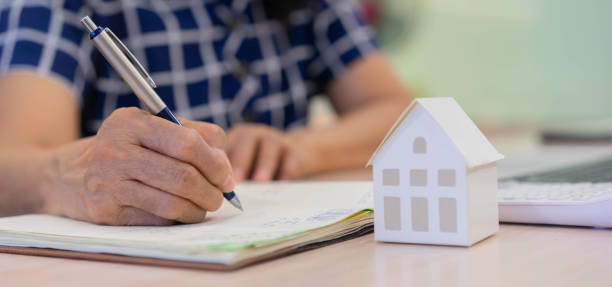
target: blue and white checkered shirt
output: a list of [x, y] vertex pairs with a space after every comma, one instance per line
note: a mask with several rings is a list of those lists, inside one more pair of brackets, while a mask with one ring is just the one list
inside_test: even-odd
[[213, 122], [224, 128], [243, 122], [264, 123], [284, 130], [305, 123], [308, 97], [322, 91], [328, 83], [343, 72], [351, 63], [376, 49], [371, 28], [365, 24], [354, 5], [347, 0], [313, 0], [313, 5], [292, 12], [285, 23], [269, 18], [260, 0], [47, 0], [0, 0], [0, 75], [15, 71], [34, 72], [57, 80], [72, 90], [81, 107], [83, 136], [94, 134], [104, 119], [117, 107], [139, 106], [138, 100], [121, 78], [93, 47], [79, 21], [85, 15], [90, 15], [99, 26], [111, 28], [133, 52], [149, 72], [158, 85], [157, 92], [170, 108], [178, 115], [186, 118]]

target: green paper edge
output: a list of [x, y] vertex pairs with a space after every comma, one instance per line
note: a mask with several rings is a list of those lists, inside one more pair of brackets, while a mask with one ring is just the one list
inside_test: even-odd
[[[218, 251], [238, 251], [238, 250], [255, 248], [263, 246], [277, 243], [295, 238], [306, 234], [315, 229], [311, 229], [306, 231], [296, 233], [272, 239], [263, 240], [251, 242], [239, 243], [228, 243], [208, 245], [207, 248], [211, 250]], [[352, 214], [341, 220], [331, 224], [319, 228], [326, 227], [346, 221], [360, 215], [368, 213], [372, 213], [375, 211], [372, 209], [363, 209]]]

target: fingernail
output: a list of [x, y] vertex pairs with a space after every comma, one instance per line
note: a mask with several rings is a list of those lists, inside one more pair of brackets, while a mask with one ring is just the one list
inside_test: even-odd
[[223, 191], [224, 191], [228, 192], [233, 190], [235, 186], [235, 183], [231, 174], [229, 174], [223, 185]]
[[266, 181], [270, 179], [270, 173], [269, 169], [265, 168], [258, 168], [254, 176], [254, 180], [257, 181]]
[[233, 171], [233, 175], [234, 179], [238, 182], [242, 182], [244, 179], [244, 172], [241, 172], [243, 171], [237, 168], [234, 168]]

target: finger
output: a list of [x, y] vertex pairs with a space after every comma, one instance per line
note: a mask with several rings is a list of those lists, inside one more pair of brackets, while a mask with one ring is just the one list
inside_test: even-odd
[[228, 151], [229, 158], [233, 169], [233, 175], [236, 181], [240, 182], [246, 179], [250, 174], [255, 158], [255, 154], [257, 146], [257, 137], [250, 133], [246, 132], [235, 137], [235, 141], [231, 142]]
[[292, 180], [300, 178], [299, 166], [300, 164], [295, 156], [292, 156], [291, 153], [285, 153], [280, 157], [282, 158], [278, 174], [278, 178], [281, 180]]
[[197, 121], [192, 121], [180, 118], [181, 123], [186, 127], [196, 130], [209, 146], [220, 149], [224, 150], [227, 146], [227, 138], [225, 133], [222, 128], [217, 125], [205, 122]]
[[115, 193], [116, 199], [124, 206], [131, 206], [142, 210], [165, 219], [179, 221], [185, 223], [195, 223], [203, 221], [206, 214], [206, 211], [199, 208], [191, 202], [182, 198], [162, 191], [133, 180], [125, 180], [121, 182], [120, 191]]
[[277, 170], [278, 164], [282, 150], [281, 151], [282, 147], [276, 137], [264, 137], [260, 142], [258, 149], [258, 153], [256, 157], [257, 158], [253, 178], [256, 181], [267, 181], [271, 180]]
[[135, 133], [141, 145], [145, 147], [190, 164], [197, 168], [206, 178], [209, 182], [225, 191], [233, 189], [233, 183], [231, 175], [231, 168], [223, 157], [206, 143], [197, 131], [193, 129], [179, 126], [163, 119], [153, 116], [146, 117], [146, 131]]
[[[218, 152], [225, 161], [227, 165], [231, 167], [231, 163], [227, 154], [227, 152], [221, 149], [216, 148], [212, 148], [217, 152]], [[233, 169], [231, 174], [232, 180], [234, 180]], [[222, 190], [222, 192], [228, 192], [228, 190]], [[230, 191], [233, 191], [233, 185], [231, 190], [230, 188]]]
[[202, 209], [213, 211], [218, 209], [221, 205], [223, 200], [222, 191], [207, 181], [196, 168], [188, 164], [146, 149], [141, 147], [135, 147], [130, 152], [134, 160], [124, 160], [125, 166], [124, 171], [129, 179], [134, 179], [163, 191], [165, 191], [188, 200], [195, 204]]
[[125, 206], [121, 208], [120, 213], [118, 220], [117, 225], [140, 226], [166, 226], [174, 224], [174, 220], [165, 219], [147, 212], [140, 209], [129, 206]]

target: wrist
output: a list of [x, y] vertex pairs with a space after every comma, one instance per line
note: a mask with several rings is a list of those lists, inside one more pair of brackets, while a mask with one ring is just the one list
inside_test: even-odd
[[28, 146], [12, 146], [3, 148], [0, 153], [0, 189], [5, 193], [0, 195], [0, 216], [6, 216], [44, 212], [44, 198], [41, 190], [44, 180], [44, 171], [47, 159], [47, 152], [40, 148]]
[[305, 129], [299, 129], [288, 133], [288, 137], [292, 146], [297, 147], [297, 152], [300, 159], [302, 175], [307, 175], [317, 173], [326, 170], [326, 162], [328, 161], [323, 160], [323, 149], [321, 146], [320, 141], [316, 139], [316, 135], [313, 135], [312, 131]]
[[50, 214], [75, 218], [82, 218], [75, 206], [84, 206], [78, 202], [81, 201], [80, 192], [84, 188], [83, 183], [85, 170], [84, 165], [84, 161], [87, 155], [87, 148], [89, 140], [82, 140], [47, 151], [44, 156], [44, 163], [41, 168], [42, 172], [42, 179], [38, 190], [43, 203], [41, 212]]
[[42, 200], [43, 204], [40, 213], [44, 213], [58, 215], [63, 215], [59, 203], [61, 202], [59, 193], [62, 188], [60, 177], [61, 177], [61, 170], [60, 166], [62, 165], [61, 161], [60, 150], [53, 149], [46, 152], [44, 158], [41, 168], [41, 181], [38, 188], [38, 193]]

